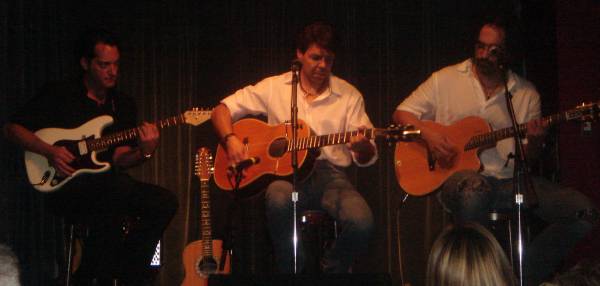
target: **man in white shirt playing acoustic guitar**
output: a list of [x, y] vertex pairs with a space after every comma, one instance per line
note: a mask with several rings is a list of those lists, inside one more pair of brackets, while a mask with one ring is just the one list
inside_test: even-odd
[[[508, 58], [507, 31], [500, 18], [481, 25], [473, 57], [461, 63], [447, 67], [435, 72], [398, 106], [393, 117], [396, 123], [413, 125], [420, 130], [430, 152], [430, 160], [437, 161], [433, 172], [441, 172], [453, 168], [458, 168], [441, 186], [435, 185], [424, 193], [438, 189], [438, 197], [446, 210], [452, 214], [456, 223], [474, 221], [488, 226], [488, 216], [491, 209], [510, 210], [513, 204], [512, 187], [513, 161], [507, 162], [508, 154], [514, 152], [514, 141], [511, 137], [494, 143], [480, 153], [479, 158], [483, 167], [481, 172], [472, 169], [462, 170], [455, 165], [462, 162], [460, 157], [465, 146], [452, 137], [468, 128], [456, 122], [468, 116], [482, 117], [494, 130], [510, 127], [511, 123], [507, 110], [504, 91], [503, 72], [508, 76], [508, 89], [512, 92], [516, 119], [519, 124], [526, 123], [526, 154], [529, 159], [537, 157], [546, 129], [546, 123], [540, 119], [541, 112], [539, 95], [532, 84], [511, 71], [505, 71], [502, 67]], [[539, 206], [532, 212], [550, 224], [526, 249], [525, 280], [532, 285], [537, 285], [555, 271], [570, 248], [591, 229], [592, 224], [576, 214], [594, 213], [594, 207], [584, 195], [572, 190], [561, 189], [547, 181], [540, 178], [533, 178]], [[444, 133], [445, 125], [457, 124], [452, 132]], [[402, 160], [403, 167], [410, 168], [411, 161]], [[423, 172], [426, 177], [432, 172], [423, 168]], [[438, 124], [433, 124], [423, 120], [430, 120]], [[413, 180], [424, 179], [415, 176]]]
[[[325, 272], [347, 272], [351, 266], [353, 255], [365, 249], [373, 227], [372, 213], [364, 198], [355, 190], [343, 170], [353, 162], [360, 166], [367, 166], [373, 164], [377, 158], [375, 144], [361, 134], [349, 138], [348, 144], [333, 145], [320, 148], [321, 154], [317, 159], [312, 174], [298, 185], [299, 198], [298, 205], [300, 211], [306, 209], [324, 209], [344, 228], [336, 240], [334, 247], [325, 256], [322, 262]], [[298, 118], [304, 121], [317, 135], [352, 131], [373, 126], [365, 112], [363, 98], [359, 91], [347, 82], [330, 74], [335, 55], [335, 40], [331, 26], [321, 23], [315, 23], [306, 27], [298, 38], [296, 57], [302, 64], [298, 89]], [[291, 85], [292, 74], [288, 72], [283, 74], [269, 77], [252, 86], [247, 86], [224, 99], [212, 112], [213, 123], [231, 163], [236, 163], [248, 158], [245, 139], [234, 132], [232, 121], [249, 114], [258, 114], [267, 115], [269, 125], [281, 124], [290, 119]], [[266, 208], [269, 230], [274, 247], [278, 270], [283, 273], [293, 273], [292, 214], [292, 204], [291, 200], [292, 186], [288, 180], [275, 180], [269, 184], [266, 190]], [[303, 253], [299, 250], [297, 270], [301, 274], [303, 263]], [[249, 172], [261, 167], [258, 165], [250, 167]], [[268, 160], [264, 155], [262, 161]]]

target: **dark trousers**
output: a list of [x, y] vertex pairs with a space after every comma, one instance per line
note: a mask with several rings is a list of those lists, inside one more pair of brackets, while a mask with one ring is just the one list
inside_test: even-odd
[[[557, 271], [563, 259], [575, 245], [579, 241], [592, 229], [597, 210], [590, 200], [583, 194], [573, 189], [563, 188], [540, 177], [532, 177], [539, 204], [539, 206], [530, 211], [549, 225], [525, 248], [524, 275], [526, 285], [538, 285]], [[502, 212], [510, 213], [514, 205], [514, 198], [512, 188], [512, 179], [505, 179], [501, 180], [491, 177], [487, 177], [472, 171], [460, 171], [451, 176], [444, 184], [437, 196], [446, 210], [451, 213], [456, 222], [464, 222], [475, 221], [487, 227], [489, 220], [489, 212], [493, 209]]]
[[[95, 279], [100, 286], [116, 278], [128, 285], [143, 285], [151, 279], [150, 264], [156, 245], [176, 211], [178, 204], [176, 196], [171, 192], [161, 187], [136, 181], [126, 174], [107, 173], [105, 174], [84, 175], [75, 178], [61, 189], [48, 195], [47, 199], [50, 206], [56, 214], [64, 217], [68, 222], [85, 224], [89, 229], [89, 235], [84, 241], [84, 247], [81, 265], [75, 275], [75, 281], [82, 285], [88, 284]], [[123, 222], [126, 217], [134, 220], [126, 235], [123, 232]]]

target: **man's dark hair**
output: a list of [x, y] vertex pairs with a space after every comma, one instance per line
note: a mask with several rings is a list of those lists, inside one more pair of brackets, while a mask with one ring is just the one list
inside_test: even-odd
[[483, 26], [487, 26], [486, 25], [501, 29], [504, 33], [504, 41], [505, 45], [507, 45], [512, 35], [511, 36], [511, 31], [509, 31], [506, 20], [506, 18], [502, 16], [495, 16], [492, 18], [488, 18], [484, 19], [484, 20], [479, 27], [479, 31]]
[[520, 20], [514, 16], [499, 14], [501, 15], [488, 15], [481, 20], [478, 26], [474, 42], [477, 41], [481, 28], [487, 25], [501, 29], [504, 33], [504, 46], [506, 55], [510, 58], [506, 60], [513, 61], [518, 61], [522, 54], [522, 41], [521, 37], [522, 33], [520, 26]]
[[93, 59], [96, 56], [95, 51], [95, 46], [99, 43], [103, 43], [112, 46], [120, 47], [119, 46], [118, 38], [111, 32], [105, 29], [101, 28], [92, 28], [94, 29], [89, 29], [82, 33], [79, 40], [78, 55], [79, 58], [84, 57], [89, 60]]
[[298, 34], [296, 48], [303, 53], [309, 48], [311, 44], [316, 44], [325, 49], [335, 54], [337, 50], [338, 46], [338, 40], [335, 35], [333, 27], [329, 24], [322, 22], [315, 22], [308, 25]]

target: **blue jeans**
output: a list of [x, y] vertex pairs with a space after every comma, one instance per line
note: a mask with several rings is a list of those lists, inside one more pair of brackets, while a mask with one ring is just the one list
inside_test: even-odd
[[[373, 227], [373, 215], [367, 203], [355, 189], [349, 181], [343, 169], [335, 166], [324, 160], [317, 160], [313, 172], [309, 178], [298, 184], [297, 191], [299, 195], [297, 209], [298, 216], [303, 210], [324, 210], [341, 225], [341, 231], [332, 247], [323, 257], [322, 264], [325, 272], [338, 273], [348, 271], [356, 254], [366, 250]], [[293, 206], [291, 201], [292, 185], [289, 181], [278, 180], [271, 183], [266, 189], [266, 210], [269, 232], [273, 243], [276, 261], [278, 269], [281, 273], [293, 273]], [[304, 263], [304, 255], [301, 241], [299, 241], [297, 266], [298, 274], [302, 270]]]
[[[568, 254], [569, 250], [591, 230], [597, 214], [597, 210], [587, 197], [574, 189], [562, 188], [540, 177], [532, 177], [534, 188], [538, 198], [539, 206], [531, 211], [535, 215], [545, 221], [548, 225], [525, 249], [524, 274], [527, 285], [538, 285], [545, 279], [549, 278], [560, 266], [562, 259]], [[438, 194], [438, 198], [447, 212], [451, 213], [455, 222], [475, 221], [485, 226], [489, 224], [489, 211], [494, 209], [500, 212], [510, 213], [514, 204], [514, 199], [512, 185], [512, 179], [499, 179], [484, 176], [474, 171], [460, 171], [451, 176], [444, 184]]]

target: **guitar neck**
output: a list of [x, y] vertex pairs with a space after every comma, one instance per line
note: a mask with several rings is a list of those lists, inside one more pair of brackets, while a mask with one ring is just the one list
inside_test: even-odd
[[[139, 136], [139, 129], [137, 128], [130, 129], [118, 132], [99, 138], [90, 140], [87, 142], [87, 146], [90, 151], [98, 151], [105, 150], [115, 145], [137, 139]], [[183, 114], [171, 117], [159, 121], [155, 123], [157, 127], [162, 129], [166, 127], [178, 125], [185, 122], [185, 119]]]
[[296, 150], [302, 150], [323, 147], [323, 146], [343, 144], [349, 142], [351, 137], [359, 134], [363, 134], [366, 138], [370, 139], [374, 139], [375, 137], [383, 135], [386, 131], [384, 129], [374, 128], [359, 130], [325, 135], [311, 136], [298, 139], [296, 144], [289, 144], [288, 148], [288, 152], [293, 150], [294, 145], [295, 145]]
[[[475, 136], [473, 136], [470, 140], [465, 146], [464, 150], [466, 151], [478, 148], [484, 146], [494, 145], [497, 141], [511, 137], [516, 133], [513, 127], [509, 127], [487, 133]], [[579, 118], [583, 115], [581, 111], [577, 109], [575, 109], [560, 113], [558, 113], [542, 118], [541, 120], [548, 125], [551, 125]], [[520, 124], [516, 126], [521, 134], [526, 134], [527, 130], [527, 123]]]
[[212, 248], [212, 235], [210, 203], [210, 193], [209, 184], [208, 180], [201, 180], [201, 188], [200, 186], [201, 194], [201, 227], [203, 246], [203, 256], [212, 256], [213, 251]]

